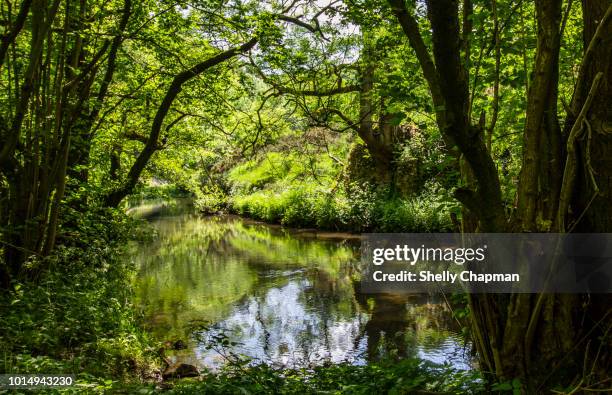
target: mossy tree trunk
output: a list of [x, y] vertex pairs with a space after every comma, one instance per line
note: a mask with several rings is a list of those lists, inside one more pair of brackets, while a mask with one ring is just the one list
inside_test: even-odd
[[[456, 196], [477, 218], [479, 231], [486, 232], [567, 230], [568, 219], [579, 220], [583, 231], [602, 232], [611, 230], [612, 215], [601, 215], [612, 211], [610, 202], [612, 168], [610, 161], [610, 51], [609, 13], [612, 6], [609, 0], [584, 1], [585, 49], [596, 39], [598, 45], [585, 52], [584, 75], [579, 80], [566, 127], [569, 131], [562, 135], [557, 116], [558, 74], [562, 0], [539, 0], [535, 2], [538, 36], [535, 65], [528, 97], [527, 121], [524, 132], [523, 164], [518, 191], [516, 215], [511, 222], [503, 209], [497, 170], [484, 142], [482, 123], [474, 126], [469, 116], [467, 72], [461, 59], [461, 51], [470, 47], [460, 41], [459, 0], [430, 0], [426, 2], [433, 43], [433, 59], [429, 54], [420, 33], [417, 21], [403, 0], [388, 0], [418, 59], [431, 91], [434, 102], [442, 103], [437, 115], [439, 129], [458, 146], [473, 178], [473, 188], [457, 189]], [[563, 376], [569, 372], [581, 371], [581, 363], [588, 359], [590, 366], [607, 366], [601, 361], [610, 356], [609, 341], [599, 339], [611, 319], [602, 323], [605, 303], [584, 295], [532, 295], [526, 294], [492, 295], [470, 295], [471, 316], [474, 339], [484, 370], [494, 374], [500, 380], [520, 378], [531, 392], [540, 392], [557, 382], [569, 383], [574, 377]], [[563, 143], [567, 140], [568, 148], [578, 140], [571, 139], [572, 122], [575, 118], [584, 123], [585, 136], [591, 136], [580, 140], [577, 158], [564, 159]], [[588, 103], [598, 76], [603, 76], [598, 99]], [[590, 347], [603, 346], [597, 362], [589, 359], [587, 343]], [[572, 197], [572, 207], [563, 203], [563, 195], [569, 191]], [[565, 162], [574, 163], [580, 171], [568, 171]], [[585, 113], [582, 109], [593, 103], [597, 103]], [[592, 174], [598, 174], [594, 183]], [[573, 189], [574, 176], [578, 178]]]

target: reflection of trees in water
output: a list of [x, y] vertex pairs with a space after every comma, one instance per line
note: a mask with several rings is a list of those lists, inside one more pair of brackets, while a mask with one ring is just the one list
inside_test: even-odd
[[[406, 337], [408, 330], [412, 325], [414, 331], [414, 322], [407, 319], [406, 308], [406, 304], [407, 300], [405, 296], [394, 294], [373, 294], [369, 295], [361, 294], [356, 286], [355, 298], [361, 307], [371, 315], [364, 327], [363, 333], [367, 338], [367, 356], [368, 360], [374, 360], [379, 359], [384, 356], [388, 357], [394, 355], [398, 357], [403, 357], [414, 356], [416, 353], [415, 337]], [[356, 338], [356, 343], [360, 340]]]
[[[262, 300], [270, 289], [283, 287], [293, 276], [291, 272], [297, 269], [301, 274], [296, 273], [299, 278], [307, 277], [308, 282], [298, 295], [298, 300], [308, 313], [317, 315], [315, 319], [305, 317], [304, 328], [292, 334], [296, 347], [293, 351], [307, 361], [323, 358], [328, 359], [332, 354], [334, 343], [330, 329], [340, 322], [350, 322], [354, 320], [358, 310], [352, 297], [353, 293], [349, 276], [342, 261], [348, 254], [349, 248], [337, 242], [295, 239], [287, 234], [256, 226], [248, 226], [249, 231], [241, 234], [232, 240], [234, 248], [233, 256], [238, 256], [254, 271], [260, 273], [259, 285], [255, 290], [256, 297]], [[279, 353], [283, 355], [284, 344], [278, 344]], [[345, 338], [352, 338], [357, 334], [347, 333]], [[271, 320], [279, 318], [271, 316]]]
[[[330, 275], [328, 272], [315, 268], [308, 271], [307, 275], [311, 285], [305, 289], [301, 296], [302, 303], [319, 312], [320, 324], [319, 332], [321, 332], [323, 347], [327, 355], [325, 359], [329, 359], [332, 353], [332, 342], [330, 330], [334, 323], [345, 321], [345, 323], [352, 320], [359, 315], [352, 296], [353, 292], [346, 272], [342, 270], [335, 276]], [[310, 339], [305, 339], [304, 346], [305, 355], [310, 343]], [[356, 335], [348, 332], [345, 337], [351, 338]]]
[[208, 218], [186, 216], [165, 218], [154, 222], [160, 236], [147, 245], [140, 246], [139, 252], [134, 258], [140, 267], [136, 290], [137, 299], [154, 330], [165, 338], [184, 337], [183, 328], [191, 319], [217, 320], [229, 313], [232, 304], [249, 294], [257, 285], [257, 274], [241, 261], [232, 257], [233, 246], [227, 241], [234, 232], [235, 224]]
[[[352, 246], [336, 242], [297, 238], [285, 232], [257, 225], [246, 225], [239, 220], [204, 219], [195, 217], [182, 217], [158, 222], [160, 239], [151, 245], [143, 246], [137, 259], [141, 266], [138, 295], [152, 324], [167, 337], [195, 318], [234, 326], [239, 337], [251, 345], [243, 352], [253, 351], [272, 363], [288, 355], [297, 365], [323, 359], [352, 358], [367, 346], [367, 359], [376, 359], [383, 355], [414, 356], [424, 337], [433, 348], [448, 338], [448, 312], [413, 295], [363, 295], [353, 283], [355, 250]], [[269, 301], [267, 296], [275, 294], [277, 299]], [[279, 292], [284, 299], [278, 299]]]
[[[394, 357], [402, 358], [417, 356], [417, 345], [434, 348], [447, 341], [450, 334], [448, 328], [454, 327], [451, 316], [446, 306], [439, 301], [425, 295], [384, 293], [376, 294], [361, 294], [360, 289], [360, 283], [354, 282], [355, 298], [361, 308], [368, 313], [370, 317], [368, 321], [363, 327], [363, 334], [367, 339], [367, 354], [368, 360], [375, 360], [384, 357]], [[362, 339], [358, 338], [354, 340], [356, 344]]]
[[272, 359], [271, 358], [270, 351], [270, 340], [271, 336], [270, 332], [267, 328], [265, 321], [263, 317], [263, 310], [261, 301], [259, 298], [254, 301], [257, 305], [256, 320], [262, 328], [263, 334], [262, 348], [265, 355], [268, 360]]
[[[249, 298], [243, 302], [246, 304], [253, 303], [256, 307], [254, 311], [254, 321], [260, 329], [259, 337], [263, 353], [269, 361], [274, 361], [274, 356], [289, 355], [294, 358], [293, 363], [304, 364], [322, 360], [331, 360], [333, 354], [339, 346], [338, 341], [338, 324], [354, 322], [359, 312], [352, 297], [352, 287], [344, 276], [335, 277], [324, 271], [313, 268], [299, 274], [286, 276], [280, 285], [278, 277], [265, 276]], [[301, 320], [291, 327], [280, 327], [281, 320], [274, 305], [268, 305], [267, 298], [272, 290], [282, 291], [289, 283], [299, 287], [295, 302], [302, 307], [294, 309], [301, 312], [295, 319]], [[347, 357], [354, 354], [350, 340], [358, 336], [360, 324], [355, 327], [349, 325], [341, 339], [347, 347]], [[282, 341], [278, 342], [280, 331], [292, 338], [294, 346], [290, 347]]]

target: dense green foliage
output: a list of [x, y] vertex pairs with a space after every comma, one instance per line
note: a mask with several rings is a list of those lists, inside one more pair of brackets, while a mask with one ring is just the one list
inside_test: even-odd
[[386, 192], [372, 192], [367, 186], [358, 192], [354, 190], [351, 198], [338, 194], [333, 196], [312, 186], [293, 186], [283, 192], [262, 191], [234, 198], [231, 203], [233, 210], [240, 214], [271, 222], [275, 222], [294, 227], [314, 227], [323, 229], [346, 230], [357, 232], [364, 231], [397, 232], [441, 232], [453, 230], [447, 203], [437, 200], [434, 194], [410, 198], [388, 197]]
[[218, 375], [205, 375], [200, 382], [188, 382], [179, 384], [170, 390], [170, 394], [234, 394], [238, 393], [267, 394], [271, 393], [280, 394], [364, 394], [383, 393], [398, 394], [417, 393], [421, 391], [435, 393], [462, 394], [477, 394], [485, 391], [485, 384], [476, 372], [455, 371], [448, 367], [428, 364], [418, 360], [405, 359], [399, 362], [391, 361], [386, 363], [357, 366], [344, 364], [316, 367], [311, 369], [278, 371], [264, 365], [241, 370], [236, 366]]
[[[382, 188], [366, 183], [359, 184], [354, 182], [345, 187], [339, 183], [350, 183], [327, 156], [320, 154], [313, 157], [295, 157], [295, 153], [283, 156], [275, 152], [266, 154], [260, 161], [251, 160], [232, 169], [228, 176], [230, 187], [229, 208], [237, 213], [268, 221], [295, 227], [314, 227], [333, 230], [399, 232], [403, 231], [422, 232], [451, 231], [450, 210], [454, 205], [449, 197], [430, 191], [414, 196], [402, 197], [387, 188]], [[350, 189], [350, 196], [346, 193]]]
[[[319, 131], [308, 133], [304, 141], [298, 142], [294, 136], [288, 135], [259, 154], [247, 160], [241, 160], [215, 180], [223, 189], [205, 183], [204, 188], [195, 190], [196, 206], [207, 213], [224, 209], [253, 218], [294, 227], [314, 227], [329, 230], [399, 232], [429, 232], [454, 230], [450, 214], [458, 211], [458, 206], [438, 181], [428, 182], [422, 190], [406, 196], [389, 185], [378, 185], [368, 180], [354, 179], [345, 169], [345, 163], [351, 143], [349, 138]], [[399, 159], [407, 163], [416, 155], [415, 150], [423, 150], [413, 142], [404, 146], [404, 157]], [[431, 171], [435, 163], [422, 163], [422, 172]]]
[[[228, 211], [281, 225], [361, 232], [612, 232], [612, 139], [609, 131], [612, 96], [612, 5], [610, 0], [386, 0], [153, 1], [117, 0], [5, 0], [0, 5], [0, 265], [1, 338], [5, 371], [38, 371], [77, 367], [95, 376], [121, 378], [137, 372], [141, 377], [153, 359], [149, 340], [133, 310], [130, 280], [134, 270], [121, 257], [121, 245], [134, 237], [122, 210], [145, 218], [169, 208], [157, 200], [137, 209], [139, 202], [171, 196], [190, 197], [201, 212]], [[472, 337], [482, 369], [494, 381], [522, 380], [531, 392], [557, 386], [594, 391], [609, 383], [611, 317], [609, 300], [596, 295], [510, 295], [475, 295], [468, 299]], [[209, 377], [208, 383], [178, 385], [174, 391], [220, 391], [239, 386], [256, 391], [341, 391], [336, 384], [356, 380], [362, 393], [376, 382], [381, 390], [405, 392], [432, 384], [435, 369], [409, 361], [394, 366], [330, 367], [310, 372], [277, 372], [264, 367], [252, 368], [256, 379], [236, 372]], [[435, 390], [458, 390], [453, 380], [429, 386]]]
[[2, 358], [0, 370], [5, 373], [79, 373], [76, 378], [83, 387], [102, 390], [110, 385], [109, 378], [131, 381], [151, 377], [159, 364], [154, 341], [142, 328], [141, 320], [133, 306], [131, 285], [134, 270], [129, 260], [123, 259], [125, 241], [145, 236], [134, 221], [121, 214], [107, 210], [79, 219], [80, 226], [72, 229], [77, 245], [60, 247], [49, 257], [31, 259], [27, 264], [32, 267], [45, 267], [38, 278], [12, 283], [13, 292], [1, 294], [0, 351]]

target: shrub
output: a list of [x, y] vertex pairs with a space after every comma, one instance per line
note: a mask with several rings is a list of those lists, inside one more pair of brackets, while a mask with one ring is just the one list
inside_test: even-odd
[[[122, 259], [120, 246], [125, 244], [127, 235], [135, 234], [130, 223], [126, 220], [110, 223], [90, 213], [80, 218], [85, 222], [71, 232], [82, 241], [71, 246], [59, 246], [50, 257], [33, 259], [26, 264], [30, 279], [12, 283], [11, 290], [0, 293], [0, 348], [3, 358], [0, 368], [2, 372], [44, 373], [87, 372], [90, 376], [124, 378], [141, 377], [149, 375], [156, 357], [154, 344], [140, 327], [139, 319], [131, 302], [131, 280], [134, 270], [128, 260]], [[106, 232], [99, 232], [97, 225], [106, 224]], [[126, 217], [115, 212], [118, 218]]]
[[378, 213], [375, 227], [382, 232], [443, 232], [452, 230], [452, 224], [450, 218], [450, 212], [447, 206], [427, 197], [419, 196], [409, 200], [397, 199], [382, 201], [377, 208]]
[[230, 201], [230, 209], [239, 214], [270, 222], [275, 222], [294, 227], [313, 227], [336, 230], [398, 232], [429, 232], [452, 231], [450, 212], [453, 208], [452, 204], [429, 193], [410, 198], [389, 197], [383, 192], [377, 192], [366, 186], [358, 188], [353, 186], [349, 197], [342, 193], [331, 194], [311, 186], [298, 184], [281, 192], [275, 192], [272, 188], [245, 195], [233, 197]]
[[395, 394], [425, 393], [470, 394], [485, 392], [484, 382], [477, 373], [454, 370], [447, 366], [442, 366], [413, 359], [407, 359], [399, 362], [371, 364], [360, 366], [356, 366], [344, 363], [319, 366], [306, 369], [275, 369], [265, 365], [259, 365], [246, 368], [242, 365], [230, 366], [223, 372], [216, 374], [208, 374], [199, 381], [183, 381], [170, 390], [169, 394], [235, 394], [239, 393], [252, 394], [372, 394], [390, 393]]

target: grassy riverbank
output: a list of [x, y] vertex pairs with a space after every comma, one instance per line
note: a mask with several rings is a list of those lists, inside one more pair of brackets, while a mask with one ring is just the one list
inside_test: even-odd
[[[394, 182], [380, 184], [368, 169], [370, 158], [363, 153], [363, 147], [346, 138], [331, 134], [323, 139], [326, 143], [325, 149], [313, 143], [302, 151], [295, 149], [286, 139], [249, 159], [228, 163], [219, 158], [213, 167], [215, 179], [200, 174], [201, 184], [183, 183], [184, 188], [196, 195], [196, 205], [201, 211], [210, 212], [224, 210], [263, 221], [294, 227], [312, 227], [320, 229], [359, 232], [449, 232], [456, 228], [451, 219], [451, 212], [458, 214], [458, 206], [445, 186], [444, 173], [440, 163], [431, 161], [423, 163], [422, 174], [408, 176], [398, 173]], [[407, 169], [414, 161], [414, 146], [407, 145], [400, 159]], [[214, 166], [225, 166], [222, 172]], [[413, 191], [405, 192], [408, 185]], [[336, 158], [343, 158], [346, 163]]]
[[367, 231], [390, 232], [450, 232], [452, 228], [448, 207], [432, 195], [425, 194], [409, 198], [391, 196], [385, 191], [368, 192], [364, 190], [356, 191], [350, 198], [344, 193], [331, 194], [318, 188], [307, 185], [293, 185], [282, 190], [268, 189], [244, 195], [238, 195], [229, 199], [230, 210], [241, 215], [273, 223], [278, 223], [293, 227], [306, 227], [357, 232]]

